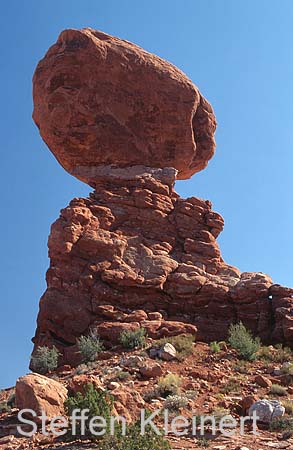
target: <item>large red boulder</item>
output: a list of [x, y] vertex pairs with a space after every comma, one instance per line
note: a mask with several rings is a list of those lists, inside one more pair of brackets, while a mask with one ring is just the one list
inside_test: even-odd
[[57, 416], [64, 414], [64, 403], [67, 397], [67, 389], [59, 382], [39, 374], [32, 373], [17, 379], [15, 395], [16, 393], [16, 407], [21, 410], [26, 409], [32, 410], [36, 415], [36, 420], [44, 412], [49, 419], [51, 419]]
[[216, 123], [212, 108], [185, 74], [168, 62], [129, 42], [92, 29], [87, 28], [82, 30], [69, 29], [62, 32], [57, 41], [49, 50], [43, 60], [39, 63], [34, 75], [34, 110], [33, 117], [40, 130], [41, 135], [57, 159], [66, 170], [78, 178], [92, 185], [96, 166], [112, 164], [121, 167], [145, 164], [152, 167], [173, 167], [179, 171], [178, 178], [184, 179], [205, 168], [215, 149], [214, 135]]

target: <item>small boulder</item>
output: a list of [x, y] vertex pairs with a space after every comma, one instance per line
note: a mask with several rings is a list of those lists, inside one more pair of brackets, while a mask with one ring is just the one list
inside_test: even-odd
[[144, 361], [143, 357], [141, 357], [137, 355], [131, 355], [131, 356], [123, 358], [120, 362], [120, 365], [123, 367], [131, 368], [135, 368], [139, 366]]
[[142, 376], [146, 378], [155, 378], [161, 376], [163, 372], [161, 365], [159, 363], [152, 361], [148, 361], [139, 367], [139, 370]]
[[251, 406], [258, 400], [256, 396], [254, 395], [249, 395], [244, 397], [243, 397], [239, 404], [240, 404], [241, 410], [242, 410], [242, 414], [246, 415], [248, 412]]
[[136, 310], [131, 313], [125, 318], [125, 322], [130, 322], [128, 323], [135, 322], [140, 322], [148, 319], [148, 316], [146, 312], [142, 310]]
[[170, 343], [166, 343], [160, 348], [159, 349], [157, 354], [159, 358], [165, 361], [170, 361], [176, 358], [176, 354], [177, 354], [175, 347], [171, 344]]
[[64, 413], [64, 402], [67, 397], [67, 389], [60, 383], [54, 380], [39, 374], [31, 373], [18, 379], [16, 383], [16, 407], [20, 409], [31, 409], [39, 416], [41, 416], [43, 410], [47, 417], [51, 419]]
[[118, 382], [112, 381], [110, 383], [109, 381], [108, 388], [109, 389], [111, 390], [118, 389], [120, 388], [120, 384]]
[[93, 385], [95, 389], [99, 390], [103, 389], [102, 386], [100, 379], [96, 376], [88, 374], [80, 374], [82, 375], [77, 375], [73, 376], [69, 382], [68, 386], [68, 390], [72, 393], [75, 394], [78, 392], [84, 394], [86, 385], [91, 384]]
[[269, 388], [273, 385], [272, 384], [271, 380], [266, 377], [262, 375], [257, 375], [254, 380], [255, 382], [255, 383], [264, 388]]
[[269, 423], [273, 420], [282, 417], [285, 413], [285, 409], [278, 400], [269, 400], [263, 399], [265, 400], [259, 400], [254, 403], [249, 409], [249, 416], [253, 416], [254, 411], [258, 417], [258, 421], [265, 423]]
[[149, 312], [148, 315], [148, 319], [152, 321], [155, 320], [155, 321], [159, 321], [163, 319], [163, 317], [161, 313], [159, 312]]

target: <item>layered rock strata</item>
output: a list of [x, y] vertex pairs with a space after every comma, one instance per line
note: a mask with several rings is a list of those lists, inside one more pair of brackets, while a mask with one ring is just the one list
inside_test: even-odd
[[62, 210], [59, 219], [52, 225], [49, 244], [50, 267], [47, 274], [48, 288], [41, 300], [37, 331], [34, 341], [36, 345], [56, 345], [70, 360], [76, 348], [76, 339], [82, 334], [86, 334], [92, 329], [97, 329], [102, 339], [110, 344], [117, 344], [119, 335], [123, 329], [134, 330], [141, 326], [147, 329], [149, 335], [155, 338], [187, 332], [195, 332], [196, 325], [198, 339], [207, 341], [225, 339], [230, 322], [241, 321], [265, 342], [283, 342], [289, 345], [293, 343], [292, 290], [274, 284], [269, 276], [262, 273], [243, 273], [224, 262], [216, 239], [223, 228], [224, 222], [221, 216], [213, 211], [210, 202], [194, 197], [182, 200], [173, 189], [176, 173], [173, 168], [157, 169], [140, 166], [127, 169], [108, 168], [107, 173], [96, 180], [96, 187], [89, 197], [73, 199], [68, 207]]
[[278, 341], [293, 347], [293, 290], [274, 284], [270, 277], [262, 273], [243, 273], [224, 262], [216, 240], [224, 225], [223, 217], [213, 211], [209, 201], [193, 197], [182, 199], [174, 191], [175, 180], [189, 177], [206, 166], [215, 149], [214, 133], [216, 122], [212, 108], [189, 79], [173, 65], [128, 42], [91, 29], [64, 31], [39, 64], [34, 75], [34, 119], [44, 140], [63, 167], [73, 175], [89, 184], [94, 189], [88, 198], [74, 198], [52, 226], [49, 241], [50, 268], [47, 273], [47, 289], [41, 300], [36, 334], [34, 338], [35, 347], [56, 345], [63, 354], [62, 362], [77, 363], [76, 338], [95, 329], [108, 347], [117, 344], [121, 331], [144, 327], [152, 338], [188, 333], [197, 334], [198, 340], [225, 340], [230, 323], [241, 321], [266, 343]]

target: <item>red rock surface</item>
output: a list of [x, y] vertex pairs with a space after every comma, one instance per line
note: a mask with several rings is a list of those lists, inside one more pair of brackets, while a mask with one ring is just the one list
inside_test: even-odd
[[269, 276], [262, 273], [243, 273], [224, 262], [216, 240], [224, 225], [223, 217], [213, 211], [209, 201], [193, 197], [182, 199], [174, 191], [177, 169], [181, 179], [203, 168], [214, 151], [213, 135], [215, 120], [211, 109], [185, 75], [170, 64], [132, 44], [93, 30], [66, 30], [39, 64], [34, 77], [34, 116], [43, 137], [57, 158], [68, 171], [93, 186], [94, 190], [88, 198], [74, 198], [52, 226], [49, 241], [50, 268], [47, 273], [48, 288], [41, 299], [37, 330], [34, 340], [35, 346], [55, 344], [63, 354], [62, 363], [78, 363], [76, 338], [95, 328], [108, 346], [117, 343], [121, 330], [145, 327], [152, 338], [197, 332], [197, 339], [206, 341], [226, 339], [230, 323], [241, 321], [265, 342], [282, 342], [293, 347], [293, 290], [274, 284]]
[[120, 333], [124, 329], [136, 329], [142, 325], [147, 329], [150, 336], [155, 338], [189, 332], [196, 332], [192, 325], [198, 328], [198, 340], [220, 340], [226, 338], [228, 328], [231, 322], [241, 321], [266, 342], [279, 341], [293, 345], [292, 322], [293, 290], [274, 285], [270, 277], [262, 273], [243, 273], [223, 261], [216, 238], [223, 228], [223, 218], [212, 210], [210, 202], [194, 197], [183, 200], [173, 191], [174, 173], [171, 169], [164, 169], [167, 177], [162, 180], [161, 172], [141, 167], [141, 175], [133, 178], [126, 176], [128, 169], [119, 169], [119, 178], [113, 170], [113, 177], [99, 183], [89, 198], [73, 199], [68, 207], [61, 211], [61, 216], [52, 226], [49, 242], [49, 254], [51, 262], [47, 275], [48, 288], [41, 300], [37, 332], [34, 341], [36, 345], [56, 345], [65, 355], [65, 362], [71, 360], [77, 337], [88, 332], [90, 328], [97, 328], [103, 340], [116, 344]]
[[215, 149], [214, 135], [216, 123], [212, 108], [185, 74], [171, 64], [127, 41], [88, 28], [81, 30], [66, 30], [61, 33], [55, 45], [50, 48], [45, 57], [39, 64], [34, 75], [34, 119], [44, 140], [63, 167], [78, 178], [89, 184], [96, 166], [114, 164], [121, 167], [144, 164], [155, 167], [175, 167], [179, 172], [179, 178], [188, 178], [193, 174], [205, 168]]
[[49, 419], [51, 419], [57, 416], [64, 414], [64, 403], [67, 397], [67, 389], [59, 382], [39, 374], [31, 373], [22, 377], [17, 380], [15, 392], [16, 398], [16, 405], [20, 410], [25, 409], [33, 410], [37, 415], [36, 420], [37, 422], [39, 416], [41, 416], [43, 411]]

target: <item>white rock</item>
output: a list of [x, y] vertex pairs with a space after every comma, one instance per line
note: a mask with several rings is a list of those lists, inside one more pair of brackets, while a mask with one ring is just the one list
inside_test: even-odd
[[159, 349], [158, 353], [158, 357], [166, 361], [169, 361], [176, 358], [176, 353], [177, 353], [175, 348], [172, 344], [168, 343], [166, 343]]
[[124, 367], [136, 367], [141, 364], [144, 360], [145, 359], [137, 355], [132, 355], [130, 356], [125, 358], [121, 360], [120, 365]]
[[117, 382], [113, 381], [108, 384], [108, 388], [111, 390], [113, 390], [120, 387], [120, 384]]
[[281, 405], [279, 401], [275, 400], [258, 400], [250, 407], [249, 412], [249, 416], [253, 416], [253, 412], [255, 411], [257, 417], [259, 422], [269, 423], [273, 420], [282, 417], [285, 413], [285, 408]]

